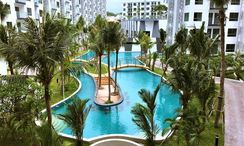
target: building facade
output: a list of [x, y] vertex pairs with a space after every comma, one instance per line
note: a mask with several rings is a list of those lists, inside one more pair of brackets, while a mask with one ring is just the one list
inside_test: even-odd
[[[168, 44], [172, 44], [174, 41], [174, 36], [180, 28], [183, 26], [190, 30], [194, 28], [200, 28], [203, 22], [205, 22], [205, 31], [213, 38], [220, 33], [220, 27], [218, 17], [218, 8], [209, 0], [181, 0], [177, 1], [169, 1], [168, 17], [167, 32], [168, 36], [167, 41]], [[225, 6], [226, 11], [225, 12], [226, 16], [225, 31], [225, 49], [226, 53], [231, 53], [240, 51], [244, 53], [244, 30], [243, 32], [244, 24], [243, 20], [244, 14], [244, 0], [230, 0], [229, 4]]]
[[154, 10], [155, 6], [159, 5], [163, 5], [167, 6], [167, 1], [169, 0], [127, 0], [122, 3], [123, 10], [121, 24], [126, 36], [129, 38], [135, 38], [139, 31], [143, 31], [147, 33], [153, 38], [155, 38], [155, 39], [159, 37], [159, 29], [161, 28], [166, 29], [167, 19], [167, 14], [159, 13], [158, 13]]
[[77, 22], [80, 16], [84, 17], [85, 22], [90, 23], [94, 21], [96, 16], [100, 14], [101, 15], [105, 17], [106, 15], [106, 0], [1, 0], [4, 4], [7, 3], [9, 7], [9, 13], [4, 20], [0, 21], [4, 25], [10, 25], [14, 26], [15, 25], [18, 29], [19, 30], [24, 30], [23, 23], [24, 19], [28, 17], [30, 17], [38, 21], [42, 21], [42, 15], [44, 11], [49, 13], [50, 14], [58, 16], [62, 16], [66, 18], [71, 20], [74, 24], [75, 23]]

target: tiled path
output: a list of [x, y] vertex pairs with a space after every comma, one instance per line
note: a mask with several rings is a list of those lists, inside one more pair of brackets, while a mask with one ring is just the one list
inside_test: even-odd
[[[244, 146], [244, 82], [239, 82], [234, 80], [226, 79], [225, 80], [225, 128], [225, 146]], [[216, 78], [216, 83], [219, 82], [219, 78]]]

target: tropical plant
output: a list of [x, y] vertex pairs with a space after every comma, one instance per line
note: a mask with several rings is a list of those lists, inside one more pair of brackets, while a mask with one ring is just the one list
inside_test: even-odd
[[111, 89], [110, 85], [111, 83], [110, 66], [110, 52], [114, 50], [115, 46], [116, 47], [121, 43], [120, 26], [118, 23], [113, 22], [109, 22], [105, 25], [107, 26], [102, 30], [102, 39], [105, 45], [106, 50], [108, 58], [108, 101], [107, 101], [108, 103], [112, 102], [111, 99]]
[[218, 8], [219, 6], [219, 14], [220, 30], [220, 34], [221, 52], [221, 66], [220, 83], [220, 91], [219, 95], [217, 108], [216, 113], [214, 125], [214, 127], [218, 127], [219, 126], [219, 122], [220, 116], [222, 110], [224, 97], [224, 87], [225, 69], [225, 29], [224, 31], [225, 27], [226, 16], [225, 13], [225, 5], [227, 5], [228, 4], [230, 0], [211, 0]]
[[124, 42], [125, 38], [123, 32], [121, 28], [121, 25], [117, 23], [118, 27], [116, 31], [117, 31], [116, 34], [117, 35], [113, 37], [117, 37], [117, 44], [115, 44], [116, 61], [115, 66], [115, 82], [114, 93], [118, 92], [117, 91], [117, 74], [118, 70], [117, 72], [118, 66], [118, 59], [120, 47], [121, 47], [123, 42]]
[[15, 74], [14, 73], [15, 57], [14, 58], [13, 53], [15, 50], [17, 45], [16, 36], [15, 28], [13, 27], [11, 27], [0, 25], [0, 56], [3, 56], [6, 61], [7, 61], [8, 65], [8, 66], [10, 70], [11, 75]]
[[45, 99], [48, 122], [51, 128], [52, 121], [50, 103], [50, 85], [51, 81], [55, 74], [55, 69], [56, 71], [58, 65], [64, 60], [66, 52], [65, 53], [66, 49], [69, 45], [72, 40], [68, 31], [64, 27], [62, 19], [51, 18], [49, 15], [43, 17], [42, 25], [37, 24], [33, 19], [29, 18], [26, 19], [25, 22], [27, 30], [25, 33], [21, 33], [18, 39], [18, 45], [19, 47], [15, 54], [16, 57], [20, 66], [36, 71], [37, 78], [44, 87], [44, 99]]
[[192, 55], [196, 57], [200, 62], [204, 60], [207, 62], [210, 56], [212, 51], [216, 45], [215, 45], [219, 37], [218, 35], [213, 39], [210, 38], [208, 34], [204, 32], [205, 26], [205, 22], [203, 22], [201, 28], [197, 30], [196, 28], [191, 30], [189, 36], [189, 50], [191, 54]]
[[166, 14], [168, 8], [166, 8], [168, 7], [162, 4], [158, 4], [160, 5], [155, 5], [154, 8], [154, 12], [156, 12], [161, 18], [162, 16], [162, 15]]
[[154, 114], [155, 114], [156, 102], [157, 93], [158, 93], [160, 89], [160, 85], [158, 85], [152, 94], [150, 91], [143, 89], [141, 89], [138, 93], [140, 97], [143, 101], [145, 104], [145, 105], [138, 103], [133, 107], [131, 111], [134, 116], [133, 121], [140, 129], [140, 130], [144, 132], [146, 139], [146, 145], [149, 146], [155, 146], [155, 141], [154, 141], [156, 134], [160, 131], [155, 123]]
[[206, 116], [202, 114], [198, 107], [191, 102], [189, 105], [189, 108], [185, 110], [180, 110], [178, 111], [181, 118], [180, 120], [176, 119], [166, 119], [165, 121], [169, 123], [170, 123], [170, 125], [171, 129], [175, 130], [175, 132], [177, 136], [178, 145], [181, 143], [183, 143], [183, 141], [180, 142], [180, 138], [184, 137], [185, 142], [187, 146], [200, 146], [201, 134], [205, 129], [207, 125]]
[[158, 54], [159, 53], [155, 52], [151, 55], [153, 56], [152, 67], [152, 71], [154, 71], [156, 59], [158, 58]]
[[90, 49], [94, 51], [99, 59], [98, 63], [99, 65], [99, 80], [98, 87], [101, 88], [101, 82], [102, 66], [102, 56], [104, 53], [105, 48], [104, 44], [105, 45], [102, 39], [102, 30], [105, 26], [106, 24], [106, 20], [100, 15], [99, 14], [96, 18], [95, 22], [91, 27], [91, 28], [88, 39], [89, 39], [90, 43]]
[[183, 54], [187, 53], [186, 52], [186, 50], [188, 46], [188, 32], [186, 28], [182, 27], [181, 28], [176, 34], [175, 37], [175, 42], [178, 47], [178, 53]]
[[2, 1], [0, 1], [0, 19], [1, 17], [0, 25], [2, 22], [9, 13], [9, 8], [7, 3], [5, 4], [4, 5]]
[[73, 99], [72, 103], [68, 105], [67, 109], [67, 113], [63, 114], [59, 114], [59, 118], [68, 124], [71, 128], [77, 139], [77, 141], [76, 145], [78, 146], [82, 146], [83, 144], [83, 131], [85, 126], [85, 122], [91, 108], [91, 106], [87, 106], [89, 100], [87, 99], [80, 99], [76, 97], [73, 97]]
[[142, 60], [142, 56], [143, 52], [142, 47], [140, 42], [142, 42], [142, 39], [144, 32], [140, 30], [138, 34], [136, 35], [135, 39], [138, 44], [140, 44], [141, 49], [140, 53], [141, 51], [141, 55], [140, 56]]

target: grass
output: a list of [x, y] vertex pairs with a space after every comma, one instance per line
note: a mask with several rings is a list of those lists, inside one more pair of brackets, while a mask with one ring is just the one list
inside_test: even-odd
[[[224, 144], [224, 133], [221, 127], [219, 128], [215, 128], [213, 127], [214, 119], [214, 115], [212, 115], [211, 119], [210, 117], [209, 125], [202, 133], [201, 135], [200, 146], [213, 146], [215, 143], [215, 136], [218, 135], [219, 137], [219, 146], [223, 146]], [[167, 141], [160, 146], [186, 146], [187, 146], [182, 136], [180, 139], [179, 144], [180, 145], [178, 145], [178, 141], [176, 136], [174, 134], [172, 137], [167, 140], [165, 140]]]
[[[57, 75], [53, 78], [50, 86], [51, 92], [51, 104], [54, 104], [63, 99], [61, 91], [61, 78], [59, 74]], [[65, 86], [65, 90], [64, 95], [65, 95], [64, 99], [65, 98], [69, 96], [76, 91], [78, 87], [78, 83], [76, 79], [73, 77], [69, 77], [69, 79], [67, 79]], [[57, 82], [58, 79], [58, 84]]]
[[[89, 72], [94, 74], [98, 74], [98, 67], [94, 64], [89, 64], [85, 66], [85, 69]], [[107, 70], [107, 66], [103, 64], [102, 65], [102, 74], [104, 74], [108, 72]]]

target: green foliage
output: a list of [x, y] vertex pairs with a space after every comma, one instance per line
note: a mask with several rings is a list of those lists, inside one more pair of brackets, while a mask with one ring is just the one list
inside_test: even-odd
[[2, 1], [0, 1], [0, 15], [1, 21], [5, 19], [5, 18], [10, 12], [8, 6], [8, 5], [6, 2], [4, 5]]
[[91, 108], [91, 106], [87, 107], [88, 99], [80, 99], [76, 97], [73, 97], [73, 99], [72, 103], [68, 105], [67, 109], [67, 113], [61, 114], [59, 114], [59, 118], [68, 124], [71, 128], [77, 139], [77, 146], [82, 146], [83, 129], [84, 129], [86, 119], [88, 115]]
[[160, 85], [158, 85], [156, 89], [155, 89], [153, 93], [144, 89], [141, 89], [138, 93], [140, 97], [143, 101], [145, 104], [145, 105], [138, 103], [133, 107], [131, 111], [134, 116], [133, 121], [140, 129], [143, 133], [144, 132], [146, 139], [146, 145], [149, 146], [155, 146], [155, 142], [154, 141], [155, 137], [159, 131], [159, 129], [157, 126], [154, 121], [154, 117], [156, 104], [156, 100], [157, 94], [160, 88]]
[[116, 16], [116, 14], [112, 12], [107, 12], [107, 16]]

